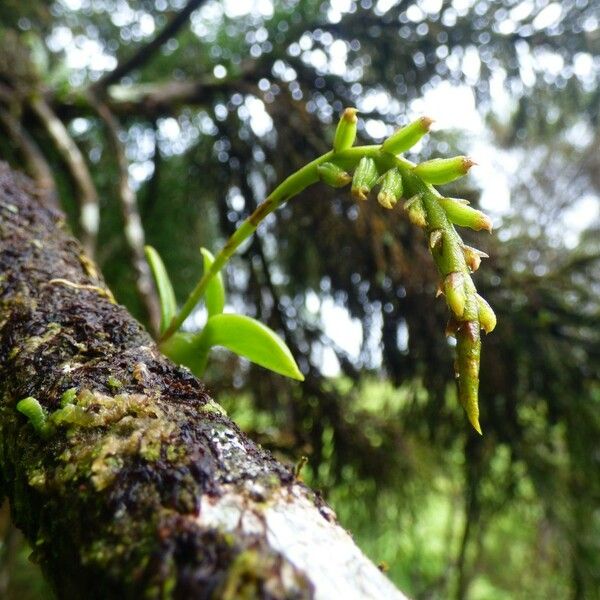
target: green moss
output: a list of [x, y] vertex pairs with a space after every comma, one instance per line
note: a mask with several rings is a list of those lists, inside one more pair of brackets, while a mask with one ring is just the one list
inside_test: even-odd
[[60, 403], [61, 407], [64, 407], [75, 402], [77, 395], [77, 388], [73, 387], [74, 388], [67, 389], [61, 396]]
[[47, 479], [45, 472], [41, 469], [36, 469], [28, 475], [28, 484], [32, 487], [39, 490], [43, 490], [45, 488]]
[[111, 375], [110, 375], [107, 380], [107, 384], [111, 389], [115, 390], [119, 389], [123, 387], [123, 383], [118, 379]]
[[35, 352], [41, 345], [48, 342], [58, 335], [61, 330], [61, 326], [57, 323], [53, 322], [48, 324], [46, 331], [43, 334], [26, 338], [20, 346], [12, 349], [11, 355], [14, 351], [15, 355], [23, 351], [28, 354]]
[[201, 412], [211, 414], [219, 414], [227, 417], [227, 413], [224, 408], [217, 403], [211, 399], [201, 406], [200, 410]]
[[306, 580], [298, 571], [288, 574], [294, 578], [291, 582], [287, 577], [285, 582], [280, 578], [281, 569], [280, 565], [281, 557], [274, 553], [265, 553], [264, 549], [251, 548], [243, 551], [236, 556], [228, 570], [226, 579], [216, 592], [214, 596], [226, 600], [249, 600], [264, 596], [267, 589], [273, 597], [288, 597], [290, 588], [294, 588], [293, 596], [299, 598], [308, 597], [308, 586]]
[[47, 415], [45, 410], [35, 398], [30, 396], [18, 402], [16, 406], [17, 411], [26, 416], [30, 423], [40, 435], [45, 435], [49, 432], [48, 427]]
[[64, 464], [56, 470], [55, 478], [58, 483], [63, 484], [78, 478], [89, 479], [96, 490], [100, 491], [109, 486], [128, 458], [137, 455], [150, 462], [158, 461], [164, 448], [168, 458], [181, 459], [184, 455], [172, 441], [177, 425], [167, 418], [153, 397], [142, 394], [120, 394], [113, 397], [95, 391], [83, 390], [74, 396], [71, 392], [68, 397], [72, 400], [50, 416], [49, 421], [57, 430], [66, 429], [70, 447], [59, 458]]
[[250, 549], [243, 552], [238, 555], [233, 562], [229, 570], [227, 578], [219, 595], [222, 600], [235, 600], [243, 598], [254, 598], [259, 597], [260, 571], [265, 567], [264, 562], [264, 558], [258, 551]]

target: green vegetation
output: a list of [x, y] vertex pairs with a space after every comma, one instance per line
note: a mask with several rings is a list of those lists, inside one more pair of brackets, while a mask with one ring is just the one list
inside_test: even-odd
[[[222, 249], [280, 182], [334, 149], [353, 157], [348, 165], [326, 159], [311, 176], [316, 183], [266, 218], [221, 271], [229, 309], [263, 323], [285, 343], [306, 379], [301, 385], [214, 348], [204, 376], [212, 392], [244, 430], [292, 465], [308, 456], [302, 476], [321, 490], [373, 559], [386, 562], [391, 577], [413, 598], [502, 599], [597, 598], [600, 587], [600, 466], [600, 297], [599, 136], [597, 2], [486, 2], [277, 0], [253, 3], [249, 13], [237, 2], [206, 0], [162, 47], [139, 52], [181, 9], [181, 2], [41, 1], [0, 2], [0, 157], [55, 185], [74, 230], [90, 245], [97, 222], [96, 258], [116, 297], [160, 335], [208, 268], [197, 247]], [[475, 315], [486, 332], [499, 323], [482, 348], [479, 390], [483, 438], [466, 427], [452, 370], [453, 341], [439, 330], [447, 309], [435, 297], [442, 271], [441, 289], [453, 313]], [[360, 180], [352, 182], [363, 144], [402, 153], [419, 139], [405, 157], [421, 171], [419, 183], [402, 171], [367, 164]], [[161, 256], [172, 285], [161, 290], [163, 314], [148, 302], [143, 244], [150, 244]], [[445, 234], [455, 226], [489, 230], [483, 210], [494, 218], [494, 236], [464, 230], [459, 277], [445, 267]], [[55, 138], [42, 99], [79, 150], [100, 204]], [[170, 341], [193, 335], [223, 308], [224, 299], [212, 294]], [[26, 597], [24, 568], [11, 562], [5, 542], [1, 571], [13, 597]], [[471, 176], [450, 181], [467, 163], [437, 160], [473, 154], [479, 163]], [[466, 371], [471, 350], [452, 320], [446, 332], [457, 335]], [[424, 136], [431, 123], [416, 119], [433, 111], [441, 131]], [[448, 181], [437, 196], [425, 182]], [[108, 72], [134, 63], [107, 85]], [[379, 202], [357, 201], [371, 189]], [[32, 140], [43, 160], [25, 149]], [[486, 302], [474, 296], [471, 279]], [[443, 220], [431, 232], [432, 216]]]
[[[469, 207], [469, 201], [443, 198], [429, 183], [449, 183], [465, 175], [474, 163], [466, 157], [430, 160], [416, 165], [400, 157], [400, 153], [409, 150], [427, 131], [432, 120], [424, 117], [398, 130], [380, 146], [353, 147], [356, 135], [356, 108], [344, 110], [337, 127], [332, 150], [302, 167], [283, 181], [238, 227], [215, 258], [203, 247], [204, 273], [178, 312], [171, 282], [160, 256], [152, 247], [146, 247], [146, 255], [153, 273], [161, 305], [161, 348], [171, 358], [191, 368], [198, 375], [204, 374], [209, 351], [214, 346], [224, 346], [255, 363], [293, 379], [304, 379], [284, 342], [272, 330], [253, 319], [239, 315], [222, 314], [225, 303], [225, 293], [220, 271], [238, 248], [250, 237], [269, 214], [319, 180], [339, 188], [352, 181], [352, 195], [361, 201], [365, 201], [374, 185], [381, 183], [378, 201], [385, 208], [392, 209], [405, 190], [411, 196], [405, 206], [414, 211], [417, 203], [419, 207], [419, 225], [428, 231], [430, 249], [443, 280], [438, 293], [445, 295], [452, 317], [446, 332], [457, 339], [457, 358], [455, 368], [460, 400], [475, 430], [481, 434], [478, 401], [480, 346], [479, 329], [489, 333], [496, 327], [496, 317], [490, 306], [477, 292], [470, 275], [480, 264], [469, 259], [474, 255], [480, 257], [486, 254], [464, 245], [452, 224], [458, 224], [475, 230], [486, 229], [491, 232], [491, 221], [485, 214]], [[204, 328], [193, 336], [177, 332], [204, 296], [209, 317]]]

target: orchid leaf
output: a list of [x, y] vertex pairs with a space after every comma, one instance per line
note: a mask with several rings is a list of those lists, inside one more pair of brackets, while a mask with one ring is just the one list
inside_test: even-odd
[[253, 318], [241, 315], [231, 314], [219, 314], [209, 318], [204, 329], [197, 337], [197, 341], [194, 345], [202, 357], [206, 354], [207, 349], [217, 346], [222, 346], [243, 357], [257, 364], [282, 375], [301, 381], [304, 379], [289, 349], [282, 339], [271, 329]]
[[172, 285], [164, 264], [157, 251], [152, 246], [145, 246], [145, 255], [151, 269], [156, 285], [160, 301], [161, 318], [160, 327], [160, 332], [163, 333], [166, 329], [177, 311], [176, 299]]

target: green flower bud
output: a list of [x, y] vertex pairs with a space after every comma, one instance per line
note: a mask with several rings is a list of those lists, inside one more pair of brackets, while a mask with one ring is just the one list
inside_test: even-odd
[[421, 199], [421, 195], [417, 194], [405, 202], [404, 207], [407, 212], [410, 221], [415, 225], [422, 228], [427, 227], [427, 222], [426, 213]]
[[443, 184], [451, 182], [465, 175], [475, 163], [469, 157], [462, 156], [446, 159], [434, 159], [421, 163], [413, 168], [413, 172], [427, 183], [436, 184]]
[[406, 151], [415, 145], [429, 130], [433, 120], [428, 117], [421, 117], [408, 125], [398, 130], [383, 142], [382, 149], [385, 152], [396, 155]]
[[479, 250], [470, 246], [464, 245], [463, 248], [463, 252], [465, 259], [466, 263], [472, 272], [474, 272], [479, 268], [482, 258], [487, 258], [489, 257], [486, 253]]
[[475, 430], [480, 434], [482, 433], [479, 421], [478, 397], [480, 356], [481, 344], [478, 324], [472, 321], [468, 321], [460, 324], [456, 333], [457, 345], [457, 357], [455, 366], [458, 383], [458, 392], [459, 400]]
[[379, 204], [385, 208], [392, 209], [401, 197], [403, 192], [403, 181], [401, 175], [397, 168], [393, 168], [384, 173], [380, 180], [381, 184], [381, 188], [377, 197]]
[[353, 181], [351, 175], [338, 166], [330, 162], [325, 162], [317, 167], [317, 171], [320, 178], [324, 183], [334, 188], [341, 188]]
[[477, 294], [476, 296], [478, 312], [478, 317], [481, 328], [488, 334], [493, 331], [497, 323], [497, 319], [493, 310], [489, 304], [484, 298]]
[[335, 133], [333, 145], [334, 152], [339, 152], [348, 149], [353, 145], [356, 138], [357, 126], [358, 119], [356, 115], [358, 111], [354, 108], [346, 108], [342, 114]]
[[368, 194], [377, 181], [378, 177], [378, 173], [375, 161], [369, 157], [362, 157], [356, 168], [353, 178], [351, 192], [354, 197], [360, 200], [366, 200]]
[[471, 228], [476, 231], [483, 230], [491, 232], [492, 228], [492, 223], [489, 217], [482, 212], [471, 207], [459, 201], [448, 198], [440, 198], [439, 202], [451, 222], [457, 225]]
[[459, 272], [453, 272], [446, 276], [443, 283], [443, 290], [449, 307], [456, 317], [461, 318], [463, 315], [465, 310], [466, 298], [464, 275]]

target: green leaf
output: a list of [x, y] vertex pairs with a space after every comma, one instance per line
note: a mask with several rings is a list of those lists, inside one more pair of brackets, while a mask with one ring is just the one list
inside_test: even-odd
[[152, 246], [145, 246], [145, 255], [151, 269], [157, 288], [160, 300], [161, 315], [160, 332], [163, 333], [166, 329], [177, 311], [176, 299], [172, 285], [164, 264], [157, 251]]
[[305, 380], [289, 349], [281, 338], [272, 330], [263, 324], [247, 316], [232, 314], [219, 314], [209, 318], [203, 331], [198, 335], [196, 348], [203, 355], [208, 347], [223, 346], [257, 364], [280, 374], [301, 381]]
[[[205, 291], [205, 302], [208, 312], [209, 318], [222, 313], [225, 305], [225, 290], [222, 276], [220, 272], [212, 278]], [[204, 273], [208, 272], [214, 261], [214, 257], [210, 251], [205, 248], [200, 249], [203, 257]]]
[[178, 364], [182, 364], [188, 367], [196, 373], [197, 352], [194, 343], [194, 334], [183, 332], [177, 332], [159, 344], [161, 352], [170, 358], [174, 362]]

